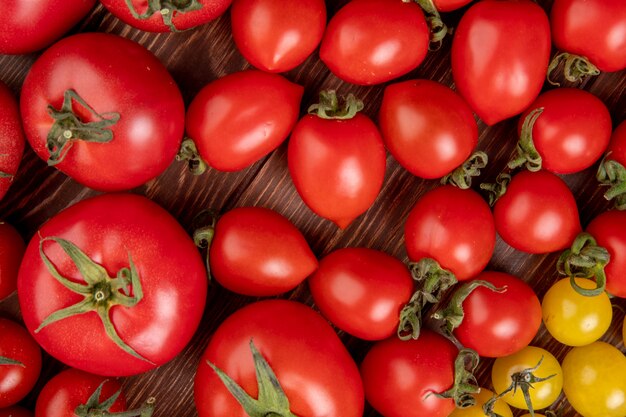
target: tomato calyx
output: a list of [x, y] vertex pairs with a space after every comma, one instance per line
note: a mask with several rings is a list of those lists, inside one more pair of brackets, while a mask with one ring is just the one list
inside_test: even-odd
[[[571, 248], [564, 251], [559, 258], [557, 262], [557, 271], [561, 274], [569, 277], [572, 288], [578, 293], [584, 296], [594, 297], [605, 291], [606, 285], [606, 275], [604, 270], [610, 259], [610, 255], [606, 248], [599, 246], [593, 236], [588, 233], [584, 232], [578, 235], [572, 244]], [[590, 289], [583, 288], [576, 283], [576, 278], [580, 278], [595, 279], [596, 284], [596, 288]]]
[[450, 184], [462, 189], [469, 189], [471, 186], [473, 178], [480, 176], [481, 170], [487, 166], [488, 160], [488, 155], [482, 151], [476, 151], [460, 166], [450, 173], [441, 179], [441, 185]]
[[474, 374], [479, 364], [479, 356], [477, 352], [471, 349], [463, 348], [459, 352], [455, 360], [454, 369], [455, 376], [453, 387], [442, 393], [435, 394], [438, 398], [449, 399], [453, 399], [456, 407], [461, 409], [474, 406], [476, 402], [474, 395], [480, 392], [480, 387]]
[[100, 403], [100, 398], [103, 387], [108, 380], [104, 380], [98, 387], [89, 398], [85, 404], [81, 404], [74, 410], [74, 414], [79, 417], [151, 417], [154, 411], [155, 398], [151, 397], [145, 402], [144, 406], [136, 410], [133, 410], [121, 412], [110, 412], [110, 408], [114, 405], [121, 393], [121, 389], [116, 392], [112, 396]]
[[141, 14], [137, 12], [131, 0], [125, 0], [128, 8], [131, 14], [135, 19], [142, 20], [150, 19], [154, 14], [158, 13], [161, 17], [165, 25], [173, 32], [179, 32], [180, 30], [174, 25], [173, 20], [177, 14], [182, 14], [202, 9], [203, 5], [197, 0], [148, 0], [148, 8]]
[[13, 179], [14, 177], [14, 175], [0, 171], [0, 178], [6, 178]]
[[502, 172], [498, 175], [495, 183], [481, 183], [480, 188], [488, 192], [489, 205], [493, 207], [496, 202], [505, 194], [508, 186], [512, 178], [510, 174]]
[[537, 119], [540, 117], [544, 110], [544, 108], [543, 107], [532, 110], [524, 120], [521, 130], [520, 138], [516, 146], [517, 152], [517, 156], [508, 162], [507, 166], [511, 169], [515, 169], [525, 165], [526, 169], [532, 172], [536, 172], [542, 169], [542, 158], [535, 147], [533, 140], [532, 132]]
[[560, 86], [560, 83], [551, 80], [551, 75], [561, 62], [564, 61], [564, 76], [567, 81], [572, 82], [577, 82], [588, 76], [596, 76], [600, 74], [599, 69], [585, 57], [564, 52], [556, 55], [552, 60], [549, 65], [547, 73], [547, 81], [554, 86]]
[[5, 365], [19, 366], [23, 368], [27, 367], [21, 362], [10, 358], [9, 358], [0, 356], [0, 366]]
[[614, 160], [610, 159], [610, 153], [608, 153], [600, 164], [596, 177], [602, 186], [607, 186], [610, 188], [605, 192], [604, 196], [606, 200], [614, 200], [616, 209], [621, 210], [626, 209], [626, 168], [620, 163]]
[[442, 20], [440, 15], [432, 0], [401, 0], [406, 3], [416, 2], [422, 9], [426, 15], [426, 20], [428, 24], [430, 32], [430, 39], [429, 50], [433, 51], [440, 50], [443, 40], [447, 34], [453, 32], [445, 24]]
[[[123, 268], [119, 270], [114, 278], [110, 277], [105, 268], [92, 260], [74, 244], [64, 239], [53, 237], [41, 238], [39, 245], [40, 256], [50, 274], [61, 284], [72, 292], [82, 295], [84, 299], [75, 304], [52, 313], [43, 321], [35, 331], [37, 333], [50, 324], [77, 315], [93, 312], [97, 313], [103, 324], [107, 336], [128, 354], [153, 365], [153, 363], [139, 354], [121, 339], [111, 321], [110, 312], [112, 307], [119, 305], [130, 308], [138, 304], [143, 298], [142, 288], [139, 275], [129, 252], [129, 268]], [[85, 281], [86, 285], [80, 284], [62, 276], [45, 253], [43, 247], [46, 241], [54, 242], [60, 245], [63, 250], [71, 259]]]
[[319, 93], [319, 103], [311, 105], [308, 109], [308, 113], [316, 115], [322, 119], [333, 120], [346, 120], [354, 118], [354, 116], [364, 108], [363, 102], [355, 97], [352, 93], [340, 101], [335, 90], [326, 90]]
[[207, 170], [208, 164], [203, 160], [198, 151], [195, 142], [190, 138], [185, 138], [182, 142], [179, 151], [176, 156], [176, 161], [186, 161], [188, 165], [188, 170], [194, 175], [201, 175]]
[[194, 227], [193, 239], [196, 246], [202, 250], [206, 250], [205, 265], [209, 282], [212, 278], [210, 264], [210, 247], [215, 234], [215, 229], [218, 218], [216, 211], [210, 210], [204, 210], [197, 214], [193, 221]]

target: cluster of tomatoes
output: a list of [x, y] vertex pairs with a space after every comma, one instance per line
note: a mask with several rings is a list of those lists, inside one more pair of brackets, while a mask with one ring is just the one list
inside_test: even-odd
[[[626, 69], [626, 4], [619, 0], [554, 0], [550, 16], [532, 0], [425, 0], [350, 0], [328, 20], [324, 0], [102, 0], [101, 4], [122, 21], [145, 31], [162, 32], [186, 30], [220, 17], [230, 6], [233, 41], [254, 68], [215, 79], [199, 91], [186, 110], [180, 88], [162, 63], [141, 45], [111, 33], [84, 33], [59, 39], [93, 8], [96, 0], [13, 1], [15, 19], [0, 30], [0, 54], [23, 54], [47, 48], [32, 65], [21, 90], [19, 107], [7, 88], [0, 84], [0, 199], [16, 176], [26, 139], [40, 158], [86, 187], [108, 193], [76, 203], [47, 220], [26, 246], [12, 226], [0, 223], [0, 301], [16, 291], [25, 327], [0, 318], [0, 417], [30, 417], [30, 412], [15, 406], [34, 388], [42, 367], [41, 348], [68, 367], [42, 387], [35, 406], [35, 417], [151, 416], [158, 405], [153, 397], [129, 412], [117, 377], [146, 373], [172, 360], [188, 345], [201, 323], [207, 297], [207, 273], [229, 291], [251, 297], [275, 297], [250, 304], [226, 318], [215, 331], [196, 369], [194, 396], [199, 416], [363, 416], [365, 400], [385, 417], [440, 416], [513, 416], [509, 406], [533, 412], [550, 407], [562, 393], [582, 417], [626, 416], [626, 357], [615, 346], [598, 341], [610, 326], [613, 314], [610, 296], [626, 298], [626, 212], [613, 210], [600, 214], [582, 230], [576, 199], [560, 175], [578, 173], [599, 163], [598, 179], [618, 209], [626, 206], [626, 122], [615, 129], [606, 105], [591, 93], [574, 88], [557, 88], [540, 94], [546, 77], [563, 66], [567, 80]], [[278, 148], [289, 137], [286, 165], [298, 194], [312, 212], [344, 229], [373, 205], [385, 181], [387, 151], [412, 175], [445, 183], [421, 195], [403, 225], [409, 265], [379, 250], [354, 247], [335, 250], [318, 260], [301, 231], [283, 215], [262, 207], [239, 207], [218, 218], [203, 212], [193, 239], [168, 212], [144, 196], [122, 193], [159, 177], [175, 159], [188, 162], [191, 173], [243, 171]], [[319, 59], [342, 81], [359, 85], [386, 84], [377, 124], [361, 112], [364, 104], [352, 95], [342, 98], [333, 91], [320, 92], [320, 101], [300, 117], [304, 88], [280, 75], [301, 65], [319, 47]], [[565, 278], [552, 285], [541, 302], [530, 285], [512, 274], [485, 270], [495, 251], [496, 233], [512, 248], [530, 254], [562, 253], [555, 267]], [[489, 126], [519, 115], [517, 152], [495, 183], [480, 186], [492, 194], [489, 204], [471, 185], [487, 163], [487, 154], [477, 150], [479, 131], [474, 113]], [[438, 13], [468, 7], [452, 35], [452, 71], [457, 91], [428, 79], [393, 81], [415, 70], [449, 32]], [[547, 350], [530, 345], [543, 323], [555, 340], [572, 347], [561, 363]], [[342, 332], [372, 343], [359, 368], [329, 322]], [[306, 280], [319, 314], [304, 303], [274, 298], [295, 289]], [[478, 386], [474, 373], [480, 357], [493, 359], [492, 390]], [[437, 333], [423, 324], [426, 313], [442, 328]], [[561, 52], [550, 61], [553, 43]], [[204, 262], [196, 246], [207, 248]], [[56, 20], [45, 18], [54, 7]]]

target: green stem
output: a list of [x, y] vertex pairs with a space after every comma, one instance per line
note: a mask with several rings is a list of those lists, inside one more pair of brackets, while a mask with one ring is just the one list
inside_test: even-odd
[[451, 32], [442, 20], [440, 15], [432, 0], [402, 0], [406, 3], [415, 2], [421, 7], [425, 14], [426, 20], [429, 26], [430, 34], [430, 41], [429, 50], [433, 51], [441, 49], [442, 42], [446, 35]]
[[482, 169], [486, 168], [488, 161], [488, 155], [484, 152], [480, 151], [476, 151], [460, 166], [453, 171], [453, 172], [442, 178], [441, 183], [444, 184], [450, 184], [462, 189], [469, 189], [472, 183], [472, 179], [480, 175]]
[[[606, 281], [605, 268], [610, 260], [610, 255], [606, 249], [598, 245], [595, 239], [589, 233], [583, 232], [576, 237], [570, 249], [565, 250], [558, 259], [557, 264], [557, 270], [560, 274], [568, 276], [573, 289], [581, 295], [593, 297], [598, 295], [605, 291], [606, 285]], [[596, 284], [596, 288], [592, 289], [583, 288], [576, 283], [576, 278], [580, 278], [595, 279]]]
[[508, 167], [511, 169], [515, 169], [525, 165], [529, 171], [534, 172], [541, 170], [542, 166], [542, 158], [535, 147], [533, 139], [533, 129], [536, 122], [545, 109], [543, 107], [532, 110], [524, 120], [521, 131], [520, 139], [517, 143], [517, 157], [508, 162]]
[[182, 142], [178, 153], [176, 156], [176, 161], [186, 161], [188, 164], [188, 168], [190, 172], [194, 175], [201, 175], [207, 170], [208, 164], [203, 160], [198, 151], [194, 141], [190, 138], [185, 138]]
[[19, 366], [23, 368], [25, 368], [25, 366], [22, 362], [12, 359], [5, 357], [0, 356], [0, 365], [6, 365]]
[[218, 216], [216, 212], [210, 209], [208, 210], [203, 210], [195, 217], [193, 222], [195, 230], [193, 234], [193, 239], [196, 246], [202, 250], [206, 250], [205, 263], [208, 279], [210, 282], [212, 278], [210, 264], [210, 247], [214, 237], [216, 224], [217, 224]]
[[577, 82], [588, 76], [596, 76], [600, 74], [600, 70], [585, 57], [567, 53], [558, 53], [549, 64], [547, 75], [547, 81], [554, 86], [560, 86], [560, 83], [552, 81], [551, 76], [555, 69], [557, 68], [561, 61], [565, 61], [564, 68], [564, 76], [567, 81], [572, 82]]
[[609, 200], [614, 200], [615, 208], [619, 210], [626, 210], [626, 168], [619, 162], [609, 158], [611, 153], [609, 151], [600, 164], [596, 177], [602, 186], [608, 186], [609, 188], [604, 195], [605, 199]]
[[121, 394], [121, 389], [116, 392], [110, 397], [102, 402], [100, 402], [100, 399], [103, 387], [109, 380], [104, 380], [90, 396], [85, 404], [81, 404], [74, 410], [74, 414], [79, 417], [151, 417], [154, 411], [156, 398], [152, 397], [147, 400], [142, 407], [138, 409], [119, 412], [111, 412], [110, 410]]
[[178, 14], [182, 14], [202, 9], [203, 5], [199, 0], [148, 0], [148, 6], [145, 12], [141, 13], [138, 13], [133, 4], [132, 0], [125, 0], [127, 6], [131, 14], [135, 19], [142, 20], [150, 19], [154, 14], [158, 13], [161, 17], [165, 25], [173, 32], [179, 32], [180, 30], [174, 25], [173, 20]]
[[342, 100], [340, 102], [335, 90], [326, 90], [320, 92], [319, 97], [320, 103], [311, 105], [308, 109], [308, 114], [314, 114], [323, 119], [334, 120], [346, 120], [351, 119], [365, 107], [362, 101], [357, 99], [353, 94], [350, 94]]
[[435, 395], [440, 398], [453, 399], [457, 408], [466, 408], [474, 406], [476, 401], [474, 395], [480, 392], [480, 387], [476, 378], [475, 373], [479, 363], [479, 356], [477, 352], [471, 349], [465, 348], [460, 350], [455, 361], [455, 373], [454, 384], [452, 388], [445, 392], [440, 394]]
[[489, 205], [493, 207], [496, 202], [505, 194], [508, 186], [511, 180], [511, 175], [506, 173], [500, 173], [496, 179], [496, 183], [484, 183], [480, 184], [480, 188], [489, 192]]

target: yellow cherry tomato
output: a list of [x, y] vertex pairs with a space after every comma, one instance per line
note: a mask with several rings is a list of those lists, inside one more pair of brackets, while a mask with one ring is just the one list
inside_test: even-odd
[[[481, 388], [481, 392], [472, 396], [477, 400], [474, 406], [462, 409], [459, 408], [455, 409], [448, 417], [486, 417], [481, 406], [497, 394], [485, 388]], [[504, 417], [514, 417], [508, 405], [502, 400], [497, 400], [494, 407], [494, 412]]]

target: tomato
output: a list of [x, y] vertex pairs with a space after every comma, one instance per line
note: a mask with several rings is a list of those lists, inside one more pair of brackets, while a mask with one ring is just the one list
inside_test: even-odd
[[29, 411], [21, 407], [15, 406], [16, 407], [12, 407], [0, 409], [0, 417], [33, 417], [33, 414]]
[[[484, 404], [497, 394], [485, 388], [481, 388], [480, 393], [476, 394], [472, 396], [477, 403], [473, 406], [465, 408], [456, 408], [448, 417], [487, 417], [482, 408]], [[502, 417], [514, 417], [507, 403], [502, 400], [497, 400], [494, 406], [493, 411]], [[538, 414], [534, 415], [538, 417]]]
[[336, 326], [354, 336], [367, 340], [379, 340], [389, 337], [397, 331], [400, 312], [413, 293], [413, 281], [408, 269], [401, 261], [383, 252], [372, 249], [360, 248], [345, 248], [334, 251], [321, 260], [319, 269], [309, 279], [309, 286], [316, 305], [325, 316]]
[[[18, 276], [18, 298], [25, 323], [39, 344], [50, 354], [67, 365], [98, 375], [124, 376], [141, 373], [168, 362], [186, 346], [197, 328], [203, 313], [207, 289], [206, 272], [201, 258], [192, 240], [172, 216], [159, 206], [142, 196], [127, 194], [105, 194], [76, 204], [62, 211], [42, 226], [28, 245]], [[70, 312], [84, 313], [67, 316]]]
[[[212, 363], [228, 375], [254, 399], [258, 396], [258, 383], [250, 346], [251, 340], [273, 371], [286, 396], [289, 409], [294, 415], [312, 417], [332, 416], [353, 417], [362, 417], [364, 404], [362, 383], [355, 363], [334, 331], [322, 317], [307, 306], [296, 302], [283, 300], [267, 300], [251, 304], [239, 310], [227, 318], [214, 333], [200, 361], [195, 379], [194, 395], [199, 417], [245, 417], [249, 415], [235, 399], [208, 363]], [[269, 415], [266, 408], [264, 413], [251, 415]]]
[[547, 171], [530, 172], [522, 171], [515, 175], [508, 186], [506, 192], [494, 205], [494, 214], [496, 229], [498, 233], [507, 244], [518, 250], [529, 253], [549, 253], [568, 248], [581, 230], [578, 210], [574, 197], [565, 182], [555, 175]]
[[26, 136], [38, 156], [82, 184], [101, 191], [125, 190], [141, 185], [163, 172], [173, 160], [180, 146], [184, 128], [184, 105], [180, 91], [164, 66], [148, 51], [140, 45], [115, 35], [99, 33], [73, 35], [58, 42], [41, 55], [32, 67], [24, 83], [21, 95], [21, 110]]
[[237, 171], [247, 167], [268, 154], [280, 145], [287, 137], [297, 121], [304, 87], [290, 82], [282, 76], [255, 70], [248, 70], [231, 74], [211, 82], [200, 91], [189, 106], [186, 118], [186, 127], [188, 135], [193, 139], [201, 158], [214, 168], [221, 171]]
[[231, 22], [233, 38], [238, 49], [245, 58], [255, 67], [270, 72], [284, 72], [292, 69], [301, 64], [318, 46], [323, 36], [326, 25], [326, 6], [324, 0], [302, 0], [297, 2], [286, 0], [235, 0], [231, 9]]
[[232, 0], [116, 0], [101, 0], [102, 4], [114, 15], [126, 23], [139, 29], [152, 32], [177, 32], [195, 27], [213, 20], [225, 13]]
[[607, 200], [615, 200], [615, 208], [622, 209], [626, 207], [626, 186], [623, 179], [626, 175], [626, 121], [620, 124], [613, 132], [610, 141], [606, 156], [600, 165], [596, 176], [601, 185], [611, 187], [603, 194]]
[[473, 0], [432, 0], [437, 10], [441, 12], [449, 12], [460, 8], [470, 3]]
[[312, 273], [317, 268], [318, 262], [301, 232], [286, 218], [269, 209], [257, 207], [235, 208], [222, 216], [216, 224], [214, 236], [211, 243], [209, 256], [211, 273], [222, 286], [234, 292], [251, 296], [264, 296], [277, 295], [293, 289]]
[[26, 330], [21, 326], [7, 319], [0, 318], [0, 409], [17, 403], [29, 393], [35, 385], [40, 375], [42, 360], [40, 348]]
[[564, 380], [563, 390], [569, 402], [579, 415], [586, 417], [622, 417], [626, 414], [626, 358], [623, 353], [613, 346], [607, 343], [598, 341], [588, 345], [574, 348], [565, 356], [562, 364]]
[[25, 247], [24, 241], [18, 232], [10, 225], [6, 223], [0, 222], [0, 301], [12, 294], [17, 288], [17, 279], [20, 262], [24, 253]]
[[0, 147], [3, 151], [0, 155], [0, 200], [5, 196], [17, 172], [21, 160], [25, 145], [25, 141], [17, 102], [5, 84], [0, 81]]
[[549, 21], [543, 9], [531, 0], [485, 0], [476, 3], [466, 11], [455, 30], [452, 46], [452, 72], [458, 92], [465, 98], [470, 106], [486, 124], [492, 125], [520, 113], [534, 101], [542, 88], [549, 62], [551, 46]]
[[405, 227], [405, 244], [409, 258], [413, 261], [418, 261], [423, 258], [433, 258], [444, 268], [452, 272], [458, 280], [466, 280], [475, 276], [484, 269], [492, 256], [495, 245], [495, 228], [493, 216], [486, 202], [473, 190], [462, 190], [450, 185], [445, 185], [429, 191], [418, 200], [409, 214]]
[[320, 47], [320, 58], [336, 76], [347, 82], [363, 85], [379, 84], [401, 76], [418, 67], [427, 55], [430, 33], [422, 9], [414, 2], [404, 2], [392, 0], [353, 0], [341, 8], [330, 20]]
[[626, 277], [623, 272], [626, 267], [626, 212], [616, 210], [612, 210], [599, 215], [590, 222], [586, 229], [594, 238], [598, 246], [607, 249], [611, 259], [604, 269], [606, 276], [606, 289], [609, 294], [619, 297], [626, 297]]
[[446, 86], [430, 80], [410, 80], [386, 86], [379, 114], [380, 127], [386, 147], [398, 162], [411, 173], [419, 177], [430, 179], [443, 177], [463, 163], [471, 154], [478, 142], [478, 129], [471, 110], [463, 99]]

